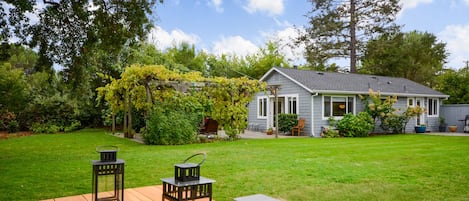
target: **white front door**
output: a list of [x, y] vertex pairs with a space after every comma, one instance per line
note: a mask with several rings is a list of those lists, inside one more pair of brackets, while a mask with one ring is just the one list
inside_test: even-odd
[[278, 97], [278, 102], [277, 104], [273, 104], [275, 103], [275, 98], [273, 97], [272, 96], [269, 100], [269, 106], [270, 104], [268, 115], [269, 113], [268, 120], [268, 128], [271, 127], [275, 130], [276, 130], [276, 119], [277, 107], [276, 107], [277, 105], [279, 110], [279, 114], [284, 113], [285, 113], [285, 107], [284, 109], [285, 103], [285, 98], [283, 97]]

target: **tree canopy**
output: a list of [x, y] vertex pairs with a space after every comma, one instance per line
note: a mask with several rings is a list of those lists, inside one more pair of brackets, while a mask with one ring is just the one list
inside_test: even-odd
[[458, 70], [449, 69], [445, 69], [438, 77], [438, 83], [436, 87], [437, 90], [441, 91], [451, 96], [444, 102], [450, 104], [469, 104], [469, 68], [465, 67]]
[[374, 40], [368, 41], [366, 51], [362, 60], [363, 68], [359, 71], [371, 74], [406, 78], [431, 87], [434, 87], [437, 81], [434, 77], [441, 73], [444, 64], [448, 55], [445, 43], [439, 42], [433, 34], [425, 32], [412, 31], [407, 33], [385, 34]]
[[312, 5], [312, 9], [306, 15], [309, 21], [309, 27], [306, 27], [306, 32], [298, 38], [298, 42], [306, 43], [306, 58], [309, 63], [314, 66], [319, 66], [324, 65], [331, 58], [350, 58], [350, 72], [355, 73], [357, 69], [356, 68], [357, 59], [361, 54], [364, 49], [364, 43], [378, 34], [397, 31], [399, 27], [393, 23], [397, 14], [401, 8], [399, 4], [399, 0], [385, 0], [381, 1], [371, 0], [349, 0], [345, 1], [327, 0], [309, 0]]

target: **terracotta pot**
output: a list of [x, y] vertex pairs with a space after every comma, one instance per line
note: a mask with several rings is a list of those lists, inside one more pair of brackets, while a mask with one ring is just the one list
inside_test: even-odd
[[457, 126], [453, 125], [454, 126], [448, 126], [448, 130], [451, 132], [456, 132], [457, 130]]

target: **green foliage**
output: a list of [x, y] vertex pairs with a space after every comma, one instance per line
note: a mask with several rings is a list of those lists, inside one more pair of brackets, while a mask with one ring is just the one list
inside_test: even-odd
[[[114, 112], [122, 111], [126, 103], [124, 97], [128, 94], [131, 100], [131, 104], [138, 110], [148, 111], [156, 103], [164, 103], [159, 107], [166, 107], [165, 104], [175, 104], [177, 107], [173, 105], [167, 106], [170, 108], [176, 108], [180, 107], [201, 113], [205, 116], [209, 116], [223, 126], [227, 134], [234, 138], [239, 132], [247, 127], [247, 122], [246, 120], [248, 112], [246, 106], [251, 100], [256, 93], [265, 88], [265, 84], [255, 80], [250, 80], [246, 77], [229, 79], [220, 77], [208, 78], [202, 77], [200, 73], [180, 73], [166, 69], [164, 66], [135, 66], [127, 67], [121, 79], [114, 80], [109, 84], [98, 89], [98, 100], [105, 99]], [[180, 96], [183, 92], [187, 96]], [[201, 86], [193, 88], [191, 86]]]
[[327, 138], [336, 138], [341, 137], [338, 130], [330, 128], [327, 128], [323, 131], [322, 136], [322, 137]]
[[64, 132], [70, 132], [78, 130], [82, 128], [81, 122], [77, 120], [73, 120], [69, 126], [65, 126], [64, 128]]
[[19, 125], [17, 121], [15, 120], [11, 121], [10, 121], [7, 127], [8, 133], [15, 133], [19, 131]]
[[46, 123], [42, 124], [38, 123], [33, 123], [31, 127], [31, 131], [34, 133], [41, 134], [53, 134], [58, 132], [63, 129], [62, 128], [62, 127], [56, 125], [51, 123]]
[[408, 107], [404, 112], [400, 112], [398, 108], [394, 108], [394, 105], [397, 101], [397, 96], [389, 96], [383, 100], [379, 91], [375, 92], [370, 89], [367, 97], [359, 96], [365, 106], [365, 112], [369, 114], [374, 124], [379, 120], [380, 124], [380, 128], [386, 131], [392, 130], [393, 133], [398, 133], [405, 132], [406, 125], [411, 118], [416, 117], [424, 113], [425, 111], [424, 109], [418, 106], [412, 107]]
[[380, 127], [385, 131], [389, 130], [389, 126], [387, 120], [387, 118], [393, 117], [393, 113], [397, 111], [393, 106], [397, 101], [397, 96], [389, 96], [384, 99], [381, 97], [381, 93], [379, 92], [374, 92], [371, 88], [369, 91], [369, 95], [366, 97], [360, 96], [361, 101], [362, 101], [365, 106], [365, 112], [366, 112], [370, 115], [373, 120], [375, 124], [378, 120], [380, 123]]
[[147, 122], [147, 128], [143, 134], [143, 138], [146, 144], [169, 145], [174, 145], [189, 144], [195, 142], [197, 135], [198, 127], [197, 120], [199, 120], [196, 115], [179, 110], [170, 110], [164, 111], [161, 109], [157, 109], [151, 112], [150, 116]]
[[334, 126], [335, 127], [337, 123], [336, 119], [332, 116], [329, 116], [328, 119], [328, 125], [330, 126]]
[[357, 56], [363, 52], [364, 48], [363, 44], [369, 39], [380, 33], [387, 33], [396, 31], [398, 28], [393, 22], [401, 7], [398, 0], [378, 1], [372, 0], [350, 1], [339, 1], [311, 0], [312, 8], [306, 15], [309, 21], [309, 27], [306, 27], [306, 32], [297, 40], [301, 43], [306, 44], [306, 58], [309, 63], [314, 66], [324, 66], [330, 58], [339, 58], [350, 57], [351, 61], [351, 73], [356, 73], [356, 62]]
[[383, 120], [382, 124], [379, 126], [384, 130], [386, 131], [391, 130], [393, 134], [394, 133], [405, 133], [405, 127], [407, 123], [409, 120], [409, 118], [402, 114], [392, 114]]
[[251, 77], [258, 79], [262, 77], [265, 73], [273, 67], [288, 67], [289, 65], [284, 56], [284, 55], [280, 54], [279, 49], [279, 44], [272, 41], [266, 42], [266, 47], [261, 49], [257, 54], [251, 55], [246, 56], [247, 66], [243, 66], [247, 68], [240, 70]]
[[449, 104], [469, 104], [469, 68], [462, 68], [458, 70], [446, 69], [438, 77], [439, 81], [436, 89], [450, 96], [449, 97], [448, 100], [445, 100], [444, 103]]
[[367, 48], [364, 56], [362, 60], [363, 66], [362, 72], [371, 74], [406, 78], [427, 86], [434, 87], [438, 80], [433, 78], [441, 73], [443, 66], [448, 55], [446, 48], [446, 44], [438, 41], [437, 37], [430, 33], [425, 32], [411, 31], [413, 32], [381, 35], [378, 39], [372, 40], [367, 43]]
[[7, 109], [7, 111], [0, 113], [0, 131], [4, 130], [8, 130], [9, 126], [11, 122], [16, 121], [16, 115], [14, 113], [10, 112]]
[[15, 113], [19, 113], [24, 107], [26, 107], [28, 95], [28, 86], [24, 74], [23, 70], [15, 68], [9, 63], [0, 63], [0, 90], [1, 94], [0, 103], [0, 112], [7, 110]]
[[286, 132], [290, 132], [292, 128], [298, 124], [298, 115], [296, 114], [288, 114], [282, 113], [278, 115], [279, 121], [278, 120], [279, 126], [279, 131]]
[[245, 77], [228, 79], [219, 77], [211, 79], [213, 85], [205, 88], [209, 100], [213, 105], [213, 109], [208, 116], [215, 120], [225, 129], [226, 133], [230, 138], [235, 139], [239, 132], [247, 127], [247, 122], [248, 110], [246, 106], [252, 99], [255, 94], [261, 90], [265, 89], [267, 85], [256, 80], [251, 80]]
[[366, 112], [360, 112], [357, 116], [354, 115], [350, 113], [346, 114], [339, 122], [338, 120], [337, 128], [339, 131], [340, 135], [347, 137], [364, 137], [368, 136], [369, 132], [374, 128], [374, 124], [373, 120], [370, 115]]
[[26, 124], [31, 125], [34, 123], [37, 123], [41, 125], [56, 125], [61, 128], [68, 126], [75, 120], [77, 120], [75, 111], [77, 111], [76, 104], [73, 100], [71, 100], [66, 96], [59, 96], [58, 94], [53, 96], [38, 96], [33, 99], [31, 103], [30, 107], [25, 110], [26, 111], [23, 115], [22, 119], [26, 119]]

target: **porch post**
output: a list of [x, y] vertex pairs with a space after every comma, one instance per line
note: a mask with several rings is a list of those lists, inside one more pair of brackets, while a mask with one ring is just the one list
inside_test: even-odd
[[269, 85], [268, 88], [270, 90], [271, 94], [273, 94], [275, 98], [274, 105], [276, 114], [275, 115], [275, 121], [276, 125], [275, 134], [275, 138], [278, 138], [278, 131], [279, 127], [278, 122], [278, 114], [279, 110], [278, 103], [278, 90], [280, 89], [280, 85]]

